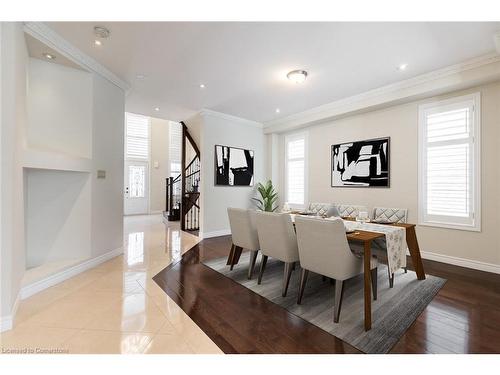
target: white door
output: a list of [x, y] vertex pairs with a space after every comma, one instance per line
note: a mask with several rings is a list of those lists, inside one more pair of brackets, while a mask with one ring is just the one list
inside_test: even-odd
[[148, 162], [134, 161], [125, 161], [124, 186], [125, 195], [124, 204], [124, 215], [143, 214], [148, 214], [149, 198], [149, 173]]

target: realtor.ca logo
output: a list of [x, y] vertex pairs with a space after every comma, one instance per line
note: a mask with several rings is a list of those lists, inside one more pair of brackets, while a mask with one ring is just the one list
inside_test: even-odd
[[65, 354], [69, 353], [69, 349], [55, 348], [2, 348], [2, 354]]

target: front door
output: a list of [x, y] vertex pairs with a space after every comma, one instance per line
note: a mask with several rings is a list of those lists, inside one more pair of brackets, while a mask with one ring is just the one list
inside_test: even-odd
[[124, 204], [124, 215], [143, 214], [148, 214], [149, 198], [149, 169], [148, 162], [134, 161], [125, 161], [124, 186], [125, 195]]

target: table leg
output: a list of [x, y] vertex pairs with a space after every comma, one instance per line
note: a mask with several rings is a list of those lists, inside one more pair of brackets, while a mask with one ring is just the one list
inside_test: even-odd
[[418, 280], [423, 280], [426, 278], [422, 261], [419, 247], [416, 235], [415, 227], [413, 226], [406, 229], [406, 238], [408, 247], [412, 260], [412, 262], [416, 272]]
[[364, 242], [364, 323], [365, 331], [371, 330], [371, 274], [370, 270], [371, 252], [371, 241], [369, 240]]

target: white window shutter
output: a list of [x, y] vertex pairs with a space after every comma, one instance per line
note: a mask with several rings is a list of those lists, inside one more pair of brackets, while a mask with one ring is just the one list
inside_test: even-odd
[[149, 159], [149, 118], [147, 117], [130, 113], [126, 113], [126, 144], [125, 146], [126, 158], [131, 159]]

